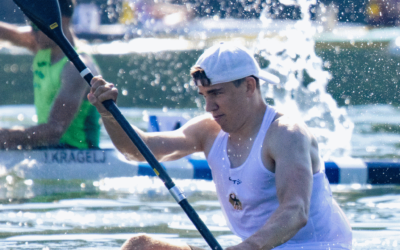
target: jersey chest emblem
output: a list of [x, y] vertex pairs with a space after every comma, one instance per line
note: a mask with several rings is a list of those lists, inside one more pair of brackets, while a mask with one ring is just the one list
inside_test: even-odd
[[242, 210], [242, 205], [241, 201], [237, 198], [236, 194], [232, 193], [229, 196], [229, 201], [232, 205], [235, 210]]

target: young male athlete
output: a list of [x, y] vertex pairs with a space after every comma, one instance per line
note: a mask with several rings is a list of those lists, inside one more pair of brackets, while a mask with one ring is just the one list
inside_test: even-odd
[[[205, 100], [205, 109], [211, 114], [197, 117], [191, 120], [179, 129], [171, 132], [146, 133], [134, 127], [159, 161], [175, 160], [196, 152], [204, 152], [210, 166], [221, 206], [230, 229], [243, 240], [240, 244], [226, 249], [232, 250], [279, 249], [351, 249], [352, 232], [344, 214], [332, 197], [330, 187], [324, 171], [324, 164], [319, 155], [317, 142], [305, 124], [276, 111], [273, 107], [266, 105], [260, 90], [260, 79], [267, 81], [272, 80], [259, 67], [253, 56], [245, 49], [234, 44], [222, 43], [207, 49], [190, 71], [199, 93]], [[117, 123], [101, 104], [104, 100], [117, 98], [117, 91], [112, 84], [106, 82], [100, 77], [95, 77], [92, 82], [93, 86], [88, 98], [101, 114], [106, 128], [115, 146], [129, 159], [139, 161], [145, 160]], [[198, 249], [187, 245], [174, 245], [143, 235], [126, 240], [122, 249]]]
[[[88, 101], [86, 96], [90, 89], [76, 69], [68, 60], [59, 47], [33, 24], [31, 30], [26, 32], [19, 31], [17, 26], [0, 22], [0, 39], [7, 40], [18, 46], [26, 47], [36, 54], [33, 61], [33, 73], [34, 101], [39, 125], [27, 128], [9, 129], [0, 129], [0, 149], [32, 148], [45, 147], [80, 148], [91, 148], [99, 146], [100, 127], [99, 122], [100, 117], [97, 111]], [[71, 18], [73, 13], [75, 0], [59, 0], [62, 17], [62, 28], [68, 40], [74, 47], [76, 39], [70, 27]], [[81, 54], [83, 61], [98, 75], [98, 70], [91, 57], [86, 54]]]

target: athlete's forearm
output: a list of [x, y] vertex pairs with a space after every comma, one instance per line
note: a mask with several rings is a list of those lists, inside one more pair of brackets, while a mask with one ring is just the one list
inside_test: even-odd
[[35, 40], [30, 31], [20, 31], [19, 27], [15, 25], [9, 24], [4, 22], [0, 22], [0, 40], [3, 40], [8, 41], [17, 46], [19, 46], [27, 48], [33, 51], [37, 51], [37, 44]]
[[307, 218], [303, 210], [300, 206], [292, 206], [294, 207], [278, 208], [265, 225], [259, 230], [247, 239], [238, 245], [233, 247], [228, 248], [225, 250], [269, 250], [282, 244], [286, 242], [294, 236], [301, 228], [305, 226], [307, 222]]
[[18, 27], [14, 25], [13, 25], [3, 22], [0, 21], [0, 40], [10, 40], [9, 38], [13, 36], [17, 31]]
[[[145, 160], [137, 148], [133, 143], [119, 124], [111, 114], [106, 115], [102, 114], [102, 120], [107, 132], [109, 135], [114, 145], [128, 160], [143, 161]], [[144, 138], [144, 132], [134, 126], [131, 126], [142, 139]]]
[[35, 147], [42, 146], [57, 145], [62, 136], [63, 132], [64, 132], [62, 128], [59, 129], [55, 126], [51, 126], [47, 124], [42, 124], [37, 126], [26, 128], [1, 129], [0, 130], [0, 149], [29, 149]]

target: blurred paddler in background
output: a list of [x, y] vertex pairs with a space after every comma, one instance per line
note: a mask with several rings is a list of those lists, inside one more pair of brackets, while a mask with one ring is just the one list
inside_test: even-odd
[[[100, 116], [96, 110], [88, 101], [86, 96], [89, 91], [89, 87], [76, 69], [70, 62], [59, 47], [32, 23], [30, 23], [31, 29], [27, 31], [21, 31], [18, 26], [0, 22], [0, 40], [7, 40], [17, 46], [25, 47], [35, 54], [32, 67], [33, 73], [34, 102], [39, 125], [27, 128], [0, 128], [0, 149], [25, 149], [48, 148], [73, 148], [82, 149], [99, 147], [100, 127], [99, 120]], [[76, 38], [70, 26], [76, 0], [59, 0], [62, 19], [62, 28], [66, 37], [72, 45], [76, 47]], [[101, 73], [90, 55], [80, 52], [80, 58], [97, 74]]]

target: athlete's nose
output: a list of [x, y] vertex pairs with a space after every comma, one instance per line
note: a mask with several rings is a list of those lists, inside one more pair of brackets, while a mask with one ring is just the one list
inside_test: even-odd
[[206, 97], [205, 103], [206, 101], [205, 106], [206, 113], [207, 112], [212, 112], [217, 110], [219, 106], [212, 100], [211, 100], [207, 98]]

